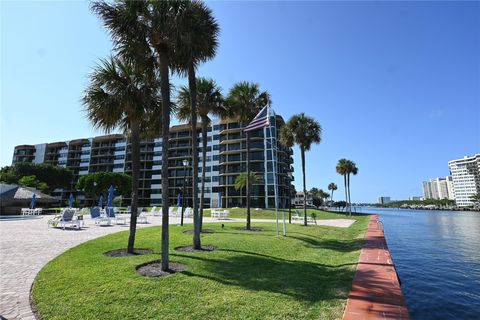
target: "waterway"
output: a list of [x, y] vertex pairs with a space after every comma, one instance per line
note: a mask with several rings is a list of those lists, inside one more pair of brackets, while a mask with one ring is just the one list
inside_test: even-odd
[[480, 319], [480, 212], [439, 211], [371, 208], [357, 208], [358, 212], [379, 214], [380, 218], [384, 225], [386, 239], [400, 278], [402, 287], [412, 319], [416, 320], [465, 319]]

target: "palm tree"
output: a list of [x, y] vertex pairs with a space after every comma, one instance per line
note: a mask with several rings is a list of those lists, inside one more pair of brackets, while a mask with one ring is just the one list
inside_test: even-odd
[[[280, 135], [280, 142], [287, 147], [292, 147], [295, 143], [300, 147], [303, 179], [303, 190], [305, 195], [307, 195], [306, 182], [305, 159], [305, 152], [310, 150], [312, 143], [319, 144], [321, 141], [321, 137], [322, 129], [319, 123], [314, 119], [307, 116], [302, 112], [298, 115], [292, 116], [286, 124], [281, 128]], [[304, 203], [304, 225], [307, 226], [307, 217], [306, 200]]]
[[[245, 124], [251, 122], [261, 109], [271, 103], [270, 96], [267, 91], [261, 92], [258, 84], [247, 82], [246, 81], [235, 84], [230, 90], [226, 100], [227, 112], [230, 116], [238, 118], [238, 121]], [[247, 175], [246, 194], [246, 208], [247, 214], [246, 229], [251, 230], [251, 220], [250, 203], [251, 183], [249, 182], [250, 176], [250, 134], [246, 131], [246, 171]]]
[[[223, 98], [221, 92], [221, 88], [211, 79], [201, 78], [197, 78], [196, 82], [197, 96], [197, 115], [201, 118], [202, 134], [202, 175], [201, 180], [200, 213], [200, 231], [202, 229], [205, 186], [206, 158], [207, 146], [207, 135], [208, 127], [211, 122], [210, 115], [221, 116], [225, 116], [225, 109], [223, 105]], [[178, 107], [177, 116], [179, 120], [191, 122], [190, 104], [190, 89], [184, 86], [179, 89], [178, 100]]]
[[336, 172], [339, 174], [343, 176], [344, 180], [345, 200], [347, 206], [348, 204], [348, 195], [347, 178], [349, 162], [349, 160], [343, 158], [339, 160], [336, 166]]
[[[188, 83], [190, 98], [190, 119], [192, 130], [192, 181], [193, 213], [194, 224], [193, 247], [196, 249], [201, 249], [200, 235], [201, 231], [201, 216], [199, 215], [198, 200], [198, 153], [197, 130], [197, 117], [198, 111], [196, 70], [198, 65], [211, 59], [215, 56], [218, 45], [219, 26], [214, 17], [211, 10], [203, 3], [198, 1], [187, 2], [186, 9], [178, 26], [180, 36], [175, 57], [173, 61], [174, 67], [180, 74], [186, 74], [188, 78]], [[203, 216], [203, 193], [202, 191], [201, 207], [200, 211]], [[202, 138], [207, 139], [206, 134], [202, 129]], [[204, 188], [204, 183], [202, 179], [202, 188]], [[204, 171], [202, 171], [202, 178], [204, 177]]]
[[[168, 214], [169, 204], [168, 180], [169, 176], [168, 167], [169, 132], [171, 108], [171, 99], [169, 75], [171, 71], [176, 71], [177, 66], [175, 62], [176, 56], [179, 52], [179, 46], [182, 42], [181, 26], [185, 26], [185, 19], [189, 18], [187, 12], [193, 2], [180, 0], [160, 1], [138, 1], [120, 0], [112, 4], [105, 1], [94, 2], [92, 8], [103, 20], [114, 41], [116, 49], [129, 52], [134, 52], [140, 49], [141, 53], [150, 49], [156, 53], [160, 78], [160, 88], [162, 99], [162, 110], [160, 118], [162, 122], [162, 167], [161, 171], [162, 183], [162, 219], [161, 252], [161, 269], [169, 272], [169, 218]], [[136, 46], [131, 46], [132, 42]]]
[[235, 180], [235, 184], [234, 186], [235, 190], [239, 190], [241, 191], [246, 187], [249, 182], [251, 188], [253, 184], [261, 183], [261, 177], [257, 174], [253, 172], [250, 172], [250, 176], [248, 178], [246, 172], [243, 172], [238, 175]]
[[134, 246], [136, 230], [140, 165], [140, 145], [141, 131], [148, 125], [145, 121], [161, 107], [160, 97], [157, 90], [158, 84], [154, 81], [155, 77], [146, 70], [119, 58], [111, 58], [102, 61], [94, 70], [90, 77], [91, 82], [82, 100], [86, 108], [87, 117], [95, 127], [109, 132], [118, 127], [122, 128], [125, 133], [130, 135], [131, 141], [132, 169], [132, 194], [130, 228], [127, 250], [130, 254], [134, 252]]
[[328, 190], [331, 190], [331, 201], [333, 201], [333, 195], [334, 191], [338, 189], [337, 185], [336, 184], [332, 182], [332, 184], [331, 182], [328, 186]]
[[353, 161], [348, 160], [348, 164], [347, 169], [348, 169], [347, 176], [347, 181], [348, 195], [349, 211], [349, 215], [353, 214], [352, 213], [351, 210], [351, 205], [350, 186], [350, 174], [357, 175], [358, 171], [358, 167], [356, 165]]

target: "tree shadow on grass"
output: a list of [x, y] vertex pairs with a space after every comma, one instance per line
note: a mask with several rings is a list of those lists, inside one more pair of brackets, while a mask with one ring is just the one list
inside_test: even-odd
[[319, 248], [333, 250], [341, 252], [349, 252], [356, 251], [361, 249], [364, 243], [364, 239], [350, 239], [346, 240], [328, 239], [321, 239], [304, 234], [300, 233], [290, 233], [289, 237], [304, 242], [306, 246], [313, 248]]
[[220, 259], [215, 259], [186, 255], [175, 255], [193, 259], [202, 260], [202, 273], [187, 270], [182, 273], [188, 276], [198, 277], [221, 283], [225, 285], [236, 286], [256, 291], [267, 291], [273, 293], [286, 295], [300, 301], [312, 303], [323, 300], [338, 299], [346, 299], [348, 294], [355, 271], [351, 266], [329, 267], [319, 264], [302, 261], [294, 261], [275, 258], [264, 255], [236, 254]]

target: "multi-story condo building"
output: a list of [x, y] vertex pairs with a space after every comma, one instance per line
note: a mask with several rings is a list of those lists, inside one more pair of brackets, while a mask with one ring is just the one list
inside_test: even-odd
[[[13, 164], [20, 162], [45, 163], [62, 166], [71, 169], [74, 175], [71, 190], [56, 190], [56, 195], [66, 199], [81, 176], [89, 173], [105, 171], [131, 173], [130, 141], [123, 134], [112, 134], [98, 137], [61, 142], [32, 145], [21, 145], [14, 148]], [[205, 207], [226, 207], [245, 206], [246, 202], [245, 192], [234, 188], [235, 178], [246, 169], [246, 138], [243, 130], [246, 125], [234, 120], [216, 120], [208, 127], [205, 178]], [[275, 206], [275, 187], [277, 186], [278, 203], [281, 208], [289, 204], [288, 193], [293, 179], [289, 178], [288, 173], [293, 171], [293, 151], [280, 145], [278, 139], [279, 129], [284, 123], [283, 118], [279, 116], [271, 116], [269, 127], [250, 132], [250, 170], [260, 176], [260, 182], [254, 185], [251, 194], [251, 206], [271, 208]], [[192, 150], [191, 143], [192, 133], [189, 125], [177, 125], [170, 128], [169, 147], [169, 198], [171, 204], [177, 204], [178, 194], [183, 194], [184, 186], [187, 205], [192, 203], [192, 189], [191, 185], [192, 169], [191, 164]], [[142, 206], [161, 204], [161, 168], [162, 138], [152, 137], [141, 141], [141, 167], [139, 201]], [[199, 139], [199, 176], [202, 170], [201, 137], [200, 125], [196, 133]], [[88, 200], [85, 195], [77, 193], [76, 197], [80, 202]], [[123, 202], [128, 203], [130, 199], [126, 196]], [[184, 167], [184, 160], [188, 160], [188, 165]]]
[[457, 206], [462, 207], [473, 206], [474, 204], [471, 198], [474, 195], [480, 193], [480, 154], [476, 154], [473, 156], [467, 156], [462, 159], [452, 160], [448, 162], [449, 168], [451, 173], [455, 198]]
[[424, 195], [424, 199], [445, 199], [454, 200], [455, 198], [452, 185], [452, 176], [448, 176], [444, 178], [438, 178], [430, 179], [430, 181], [426, 181], [422, 182], [423, 191]]
[[313, 206], [313, 196], [312, 194], [307, 192], [307, 194], [306, 198], [304, 192], [296, 192], [294, 200], [294, 202], [293, 202], [295, 206], [303, 206], [306, 201], [306, 203], [307, 206]]

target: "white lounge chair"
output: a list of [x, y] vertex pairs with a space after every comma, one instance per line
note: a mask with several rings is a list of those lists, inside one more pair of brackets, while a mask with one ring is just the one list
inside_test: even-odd
[[184, 213], [184, 217], [187, 218], [188, 216], [188, 218], [192, 217], [193, 213], [193, 209], [189, 207], [187, 207]]
[[174, 216], [179, 217], [181, 217], [183, 208], [182, 207], [178, 207], [176, 213], [174, 213]]
[[105, 216], [101, 216], [100, 209], [101, 208], [96, 207], [95, 208], [91, 208], [90, 211], [91, 218], [94, 222], [96, 224], [100, 225], [103, 223], [107, 225], [111, 225], [111, 219]]
[[65, 209], [62, 215], [49, 220], [48, 223], [49, 226], [57, 227], [59, 226], [63, 228], [64, 231], [66, 229], [64, 228], [68, 225], [75, 227], [79, 229], [80, 229], [80, 222], [78, 219], [74, 219], [75, 213], [77, 211], [70, 209]]
[[116, 224], [126, 224], [126, 218], [127, 217], [123, 216], [116, 215], [115, 210], [114, 208], [107, 208], [106, 210], [107, 218], [108, 218], [115, 221]]
[[143, 211], [143, 208], [138, 208], [137, 213], [137, 223], [148, 223], [147, 218], [147, 217]]
[[169, 207], [168, 215], [170, 216], [174, 216], [174, 207]]

